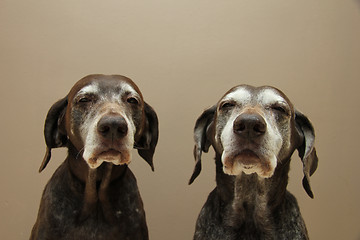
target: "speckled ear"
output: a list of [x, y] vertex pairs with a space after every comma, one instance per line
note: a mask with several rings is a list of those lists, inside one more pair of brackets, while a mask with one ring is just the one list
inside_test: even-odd
[[208, 134], [206, 133], [210, 130], [209, 129], [213, 127], [213, 120], [216, 109], [216, 105], [205, 110], [200, 116], [197, 120], [195, 125], [194, 132], [194, 136], [195, 144], [194, 149], [195, 167], [192, 175], [189, 181], [189, 184], [191, 184], [201, 172], [201, 158], [202, 152], [208, 152], [208, 150], [211, 144], [210, 140], [208, 138]]
[[53, 105], [49, 110], [45, 121], [44, 130], [44, 134], [46, 145], [46, 152], [43, 160], [39, 169], [39, 173], [46, 167], [51, 158], [51, 149], [54, 148], [65, 147], [67, 142], [67, 137], [64, 133], [63, 119], [65, 114], [68, 102], [67, 96], [53, 104]]
[[314, 197], [310, 184], [310, 176], [316, 171], [318, 164], [318, 159], [314, 145], [315, 143], [315, 134], [314, 129], [310, 121], [304, 114], [299, 111], [296, 111], [295, 115], [296, 127], [298, 132], [303, 139], [302, 143], [298, 148], [298, 152], [301, 159], [303, 163], [303, 169], [304, 177], [302, 182], [304, 188], [308, 195], [312, 198]]

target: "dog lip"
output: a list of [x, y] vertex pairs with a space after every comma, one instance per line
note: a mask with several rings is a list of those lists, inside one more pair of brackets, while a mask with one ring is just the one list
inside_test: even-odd
[[121, 152], [115, 149], [111, 148], [109, 149], [101, 152], [97, 155], [116, 155], [121, 154]]
[[240, 162], [242, 166], [247, 169], [250, 169], [257, 165], [261, 160], [261, 159], [254, 151], [249, 149], [244, 149], [246, 150], [242, 150], [237, 154], [235, 155], [235, 159]]
[[248, 170], [253, 168], [255, 165], [243, 165], [243, 168], [248, 169]]
[[244, 157], [255, 158], [253, 157], [259, 158], [259, 157], [253, 150], [249, 149], [243, 149], [245, 150], [241, 150], [237, 155], [238, 156]]

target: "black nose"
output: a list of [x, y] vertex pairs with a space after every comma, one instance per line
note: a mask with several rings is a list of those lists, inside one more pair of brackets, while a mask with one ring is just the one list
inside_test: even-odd
[[254, 113], [250, 113], [252, 114], [242, 114], [237, 117], [234, 122], [233, 127], [233, 131], [238, 135], [245, 138], [254, 138], [262, 136], [266, 131], [266, 123], [263, 117], [258, 114]]
[[128, 127], [126, 121], [122, 116], [118, 115], [106, 115], [101, 118], [97, 125], [97, 130], [99, 134], [105, 138], [113, 140], [117, 140], [126, 136], [128, 129]]

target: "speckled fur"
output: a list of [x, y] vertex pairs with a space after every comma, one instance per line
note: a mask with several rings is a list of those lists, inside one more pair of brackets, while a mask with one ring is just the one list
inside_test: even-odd
[[[207, 152], [210, 146], [214, 148], [216, 155], [215, 159], [216, 167], [216, 187], [210, 194], [197, 219], [193, 240], [283, 240], [287, 239], [296, 240], [308, 240], [308, 234], [295, 197], [287, 191], [288, 177], [291, 156], [296, 149], [303, 163], [303, 186], [309, 196], [314, 197], [310, 185], [310, 176], [315, 172], [318, 162], [314, 145], [315, 134], [311, 123], [308, 118], [296, 109], [284, 93], [275, 88], [267, 86], [257, 88], [247, 85], [240, 85], [231, 89], [213, 106], [205, 110], [196, 121], [194, 132], [194, 138], [195, 142], [194, 155], [196, 161], [195, 168], [190, 180], [190, 185], [201, 172], [201, 158], [202, 152]], [[235, 120], [247, 114], [258, 114], [257, 125], [262, 118], [264, 122], [264, 129], [254, 136], [239, 134]], [[269, 171], [265, 175], [261, 168], [265, 165], [255, 168], [250, 165], [251, 172], [246, 168], [238, 167], [242, 164], [247, 164], [246, 160], [253, 160], [255, 155], [262, 162], [272, 163]], [[237, 157], [241, 155], [243, 151], [250, 151], [253, 155]], [[257, 131], [257, 129], [247, 126], [249, 131]]]
[[[138, 154], [153, 168], [153, 157], [158, 138], [158, 122], [156, 112], [144, 101], [140, 91], [133, 81], [123, 76], [117, 75], [97, 75], [85, 76], [73, 86], [67, 96], [53, 104], [48, 113], [45, 121], [44, 132], [47, 149], [39, 171], [43, 170], [51, 159], [51, 148], [68, 147], [68, 155], [66, 159], [53, 175], [45, 187], [41, 200], [38, 215], [30, 236], [30, 240], [55, 240], [59, 239], [72, 240], [148, 240], [148, 232], [143, 205], [138, 189], [135, 177], [128, 167], [131, 156], [128, 152], [134, 147], [138, 149]], [[126, 128], [117, 121], [110, 122], [107, 129], [109, 133], [105, 138], [103, 130], [98, 128], [99, 120], [110, 116], [127, 119]], [[90, 151], [95, 159], [100, 156], [101, 161], [96, 164], [89, 164], [89, 160], [84, 155], [86, 148], [97, 149]], [[96, 118], [97, 122], [90, 124], [83, 120]], [[111, 157], [104, 161], [101, 157], [104, 153]], [[126, 132], [119, 136], [120, 127]], [[118, 127], [117, 133], [108, 129]], [[88, 141], [87, 137], [92, 134], [92, 140]]]
[[256, 174], [246, 175], [244, 174], [239, 177], [224, 174], [222, 170], [222, 164], [218, 154], [216, 158], [217, 172], [217, 186], [210, 194], [198, 217], [194, 236], [194, 240], [235, 240], [239, 239], [254, 240], [273, 240], [294, 239], [299, 240], [308, 239], [306, 227], [301, 215], [296, 199], [291, 193], [286, 190], [287, 180], [288, 164], [278, 166], [277, 170], [272, 178], [259, 180]]
[[124, 166], [123, 173], [121, 177], [111, 183], [109, 191], [111, 197], [110, 201], [117, 220], [113, 223], [108, 223], [103, 214], [102, 203], [99, 201], [96, 207], [92, 212], [90, 216], [83, 221], [79, 221], [78, 218], [83, 205], [83, 194], [85, 185], [74, 176], [69, 170], [69, 163], [67, 159], [57, 170], [49, 181], [44, 190], [37, 221], [34, 226], [31, 239], [48, 239], [54, 240], [58, 239], [77, 240], [81, 239], [98, 240], [121, 239], [127, 240], [138, 239], [148, 239], [148, 232], [145, 219], [145, 213], [143, 209], [143, 204], [137, 186], [136, 180], [131, 170]]

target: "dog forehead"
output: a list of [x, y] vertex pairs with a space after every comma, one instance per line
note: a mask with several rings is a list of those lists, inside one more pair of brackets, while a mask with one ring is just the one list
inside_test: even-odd
[[93, 82], [94, 83], [90, 83], [90, 84], [85, 86], [78, 91], [77, 95], [84, 94], [95, 94], [99, 92], [99, 89], [98, 84]]
[[111, 94], [111, 96], [120, 96], [125, 93], [128, 94], [136, 94], [142, 96], [137, 86], [129, 79], [125, 77], [116, 75], [91, 75], [82, 79], [76, 84], [74, 86], [72, 90], [73, 94], [70, 95], [93, 94], [99, 94], [105, 96]]
[[283, 94], [276, 89], [271, 87], [260, 88], [257, 94], [257, 101], [262, 105], [267, 105], [279, 102], [280, 103], [285, 103], [289, 102], [282, 96]]
[[290, 104], [290, 103], [286, 96], [279, 90], [273, 87], [269, 86], [255, 87], [248, 85], [240, 85], [231, 89], [226, 93], [222, 99], [222, 101], [230, 100], [238, 102], [242, 104], [254, 104], [267, 105], [279, 102], [284, 103]]
[[250, 86], [238, 86], [233, 88], [226, 93], [222, 99], [223, 100], [231, 100], [242, 103], [247, 103], [251, 102], [253, 95], [251, 89], [248, 87]]

